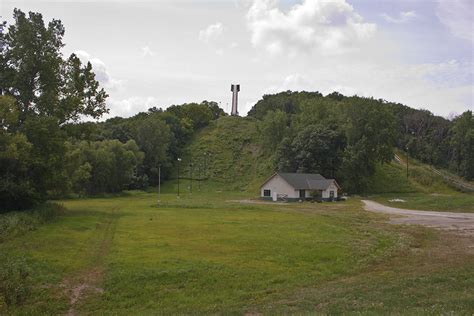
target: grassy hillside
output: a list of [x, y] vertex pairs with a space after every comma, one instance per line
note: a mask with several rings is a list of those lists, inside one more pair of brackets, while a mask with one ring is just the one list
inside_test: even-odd
[[258, 141], [257, 120], [252, 118], [230, 117], [222, 117], [198, 133], [186, 150], [182, 163], [182, 177], [189, 177], [190, 173], [189, 163], [193, 163], [193, 178], [205, 178], [224, 184], [220, 189], [256, 192], [262, 180], [269, 176], [273, 172], [272, 164], [268, 156], [265, 156]]
[[[370, 192], [370, 198], [387, 205], [404, 208], [426, 210], [468, 212], [474, 212], [474, 194], [465, 192], [469, 192], [469, 188], [473, 186], [472, 182], [465, 181], [445, 170], [439, 170], [418, 161], [410, 157], [409, 162], [409, 173], [407, 179], [406, 170], [406, 156], [400, 152], [396, 152], [396, 159], [389, 164], [378, 167], [376, 173], [371, 179]], [[396, 202], [397, 198], [405, 202]]]
[[[196, 134], [190, 145], [186, 149], [186, 153], [181, 164], [180, 178], [190, 178], [190, 163], [193, 163], [193, 179], [211, 180], [218, 183], [225, 184], [221, 186], [217, 185], [216, 190], [243, 191], [256, 194], [260, 185], [265, 178], [272, 174], [274, 168], [271, 156], [263, 151], [259, 142], [259, 134], [257, 128], [257, 120], [249, 117], [244, 118], [238, 117], [222, 117]], [[376, 172], [369, 180], [368, 194], [400, 194], [423, 193], [452, 194], [457, 193], [456, 187], [446, 180], [446, 176], [455, 177], [445, 171], [440, 172], [427, 165], [410, 158], [409, 165], [409, 177], [406, 176], [406, 162], [404, 153], [397, 151], [396, 158], [391, 163], [377, 166]]]

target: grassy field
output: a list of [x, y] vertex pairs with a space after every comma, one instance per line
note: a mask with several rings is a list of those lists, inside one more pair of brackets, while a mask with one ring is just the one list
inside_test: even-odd
[[0, 266], [19, 259], [27, 266], [29, 291], [24, 300], [10, 307], [0, 300], [0, 314], [59, 314], [68, 312], [82, 314], [120, 314], [185, 313], [210, 314], [214, 313], [237, 314], [249, 313], [354, 312], [439, 313], [450, 312], [471, 314], [474, 310], [474, 254], [471, 247], [472, 239], [450, 235], [419, 227], [403, 227], [386, 224], [383, 216], [362, 211], [360, 201], [353, 199], [342, 203], [261, 204], [239, 203], [249, 197], [244, 193], [219, 192], [219, 185], [213, 185], [193, 194], [185, 193], [178, 200], [172, 186], [166, 187], [158, 207], [156, 193], [133, 192], [117, 197], [61, 201], [65, 208], [57, 218], [29, 231], [5, 237], [0, 244]]
[[[463, 212], [470, 213], [474, 212], [474, 194], [454, 192], [449, 194], [437, 193], [427, 194], [421, 193], [399, 194], [392, 194], [394, 193], [368, 196], [373, 200], [388, 206], [400, 208], [420, 210], [435, 211]], [[406, 202], [392, 201], [395, 199], [400, 199]]]
[[[402, 159], [400, 164], [394, 161], [388, 164], [381, 165], [377, 166], [376, 172], [370, 179], [367, 198], [371, 199], [383, 204], [394, 207], [410, 209], [440, 211], [465, 212], [474, 212], [474, 193], [462, 193], [444, 181], [443, 177], [433, 171], [431, 167], [412, 159], [410, 161], [409, 176], [406, 175], [406, 161], [403, 153], [396, 151], [397, 155]], [[451, 177], [457, 178], [453, 175], [446, 171], [442, 171]], [[389, 201], [396, 199], [400, 199], [406, 202]], [[473, 184], [466, 181], [464, 181], [469, 184]]]

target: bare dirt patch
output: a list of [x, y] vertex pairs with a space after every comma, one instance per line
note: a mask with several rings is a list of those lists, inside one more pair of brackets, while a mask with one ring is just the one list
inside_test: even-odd
[[373, 201], [367, 200], [362, 200], [363, 203], [366, 210], [376, 212], [387, 214], [391, 216], [390, 222], [394, 224], [410, 224], [421, 225], [429, 227], [451, 231], [460, 234], [470, 236], [474, 236], [474, 214], [470, 213], [441, 212], [412, 210], [389, 207]]
[[103, 223], [98, 225], [97, 228], [102, 230], [95, 250], [92, 256], [92, 260], [90, 266], [74, 275], [68, 277], [61, 282], [60, 287], [64, 289], [64, 293], [69, 299], [69, 309], [66, 315], [71, 316], [78, 314], [76, 309], [78, 305], [91, 295], [99, 295], [104, 293], [104, 289], [99, 286], [104, 278], [104, 264], [103, 260], [108, 252], [112, 243], [115, 232], [117, 215], [116, 211], [114, 210], [109, 218]]

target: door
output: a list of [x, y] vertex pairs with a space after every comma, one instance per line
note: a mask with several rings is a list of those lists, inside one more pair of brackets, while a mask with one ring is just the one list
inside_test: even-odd
[[306, 197], [305, 194], [305, 190], [303, 189], [304, 190], [299, 190], [299, 197], [303, 199]]

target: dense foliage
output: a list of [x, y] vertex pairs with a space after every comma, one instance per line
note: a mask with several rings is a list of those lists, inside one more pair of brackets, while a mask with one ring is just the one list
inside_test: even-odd
[[318, 172], [327, 177], [336, 177], [348, 192], [363, 192], [367, 185], [367, 180], [375, 171], [377, 164], [385, 163], [391, 160], [394, 154], [393, 149], [397, 147], [424, 162], [453, 171], [469, 180], [474, 179], [474, 157], [473, 153], [474, 131], [474, 119], [471, 111], [467, 111], [451, 121], [434, 115], [427, 110], [416, 110], [403, 105], [370, 98], [346, 97], [336, 92], [324, 96], [317, 92], [294, 92], [288, 91], [272, 95], [266, 95], [249, 111], [249, 115], [260, 120], [259, 127], [262, 144], [268, 152], [275, 152], [275, 166], [280, 170], [291, 172]]
[[0, 89], [3, 95], [0, 100], [0, 209], [25, 208], [45, 198], [49, 193], [61, 188], [66, 180], [62, 167], [65, 154], [65, 134], [60, 125], [68, 121], [76, 121], [82, 116], [98, 117], [107, 112], [105, 102], [107, 95], [96, 80], [90, 63], [82, 65], [79, 59], [73, 54], [64, 60], [62, 53], [64, 28], [60, 20], [52, 20], [46, 27], [41, 14], [30, 12], [28, 16], [20, 10], [15, 9], [13, 15], [15, 23], [9, 26], [7, 33], [2, 26], [0, 38]]
[[192, 103], [172, 106], [165, 111], [154, 107], [129, 119], [113, 118], [101, 123], [79, 122], [84, 117], [98, 118], [109, 111], [106, 107], [107, 93], [99, 86], [90, 63], [83, 65], [75, 54], [64, 59], [61, 51], [65, 29], [60, 20], [53, 20], [46, 25], [41, 14], [31, 12], [27, 15], [16, 8], [13, 14], [15, 23], [7, 27], [3, 22], [0, 31], [0, 211], [28, 208], [48, 198], [65, 196], [72, 193], [82, 195], [120, 192], [125, 189], [142, 188], [159, 182], [159, 168], [163, 179], [169, 178], [171, 168], [194, 133], [225, 113], [215, 102]]

